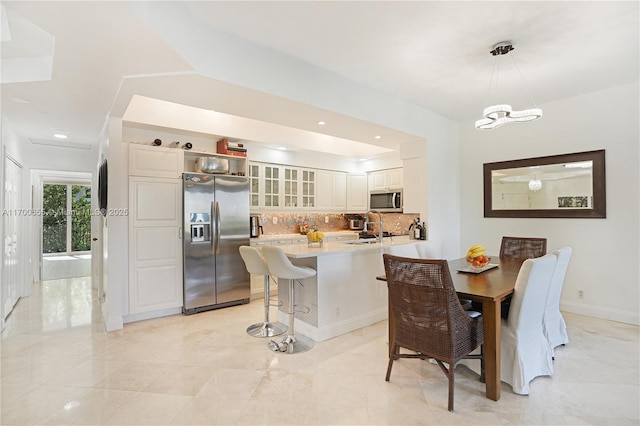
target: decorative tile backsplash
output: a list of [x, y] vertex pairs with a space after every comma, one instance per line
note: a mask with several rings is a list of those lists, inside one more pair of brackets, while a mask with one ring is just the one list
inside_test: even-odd
[[[311, 212], [289, 213], [277, 213], [260, 213], [264, 234], [268, 235], [291, 234], [300, 232], [300, 225], [308, 224], [311, 228], [326, 232], [334, 232], [338, 231], [349, 230], [349, 219], [363, 219], [363, 215], [354, 214]], [[417, 214], [382, 213], [383, 230], [395, 234], [407, 234], [409, 226], [418, 216]], [[371, 232], [378, 234], [378, 225], [372, 223], [368, 230]], [[377, 215], [371, 214], [369, 220], [377, 222]], [[277, 220], [274, 225], [274, 218]]]

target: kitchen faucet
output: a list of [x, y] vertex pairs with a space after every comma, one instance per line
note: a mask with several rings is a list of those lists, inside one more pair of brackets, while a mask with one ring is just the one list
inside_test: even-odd
[[377, 210], [368, 210], [365, 214], [365, 219], [364, 226], [363, 228], [365, 232], [368, 230], [369, 220], [369, 213], [374, 213], [378, 215], [378, 219], [379, 233], [377, 237], [376, 237], [382, 245], [383, 241], [383, 232], [382, 227], [383, 229], [382, 217], [381, 213]]

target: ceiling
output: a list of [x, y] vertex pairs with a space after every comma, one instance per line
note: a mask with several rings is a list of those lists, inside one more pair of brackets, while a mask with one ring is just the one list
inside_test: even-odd
[[[549, 102], [639, 80], [639, 1], [531, 1], [485, 1], [269, 2], [175, 1], [183, 25], [204, 26], [255, 47], [306, 63], [459, 122], [476, 121], [487, 102], [497, 103], [487, 91], [495, 59], [488, 53], [496, 42], [511, 40], [515, 47], [515, 58], [527, 85], [508, 61], [501, 64], [498, 95], [506, 93], [515, 110], [529, 108], [532, 96], [539, 107]], [[35, 143], [89, 147], [96, 144], [108, 114], [120, 114], [131, 94], [153, 96], [249, 119], [260, 120], [315, 135], [324, 133], [344, 144], [348, 140], [390, 149], [417, 137], [368, 122], [241, 87], [202, 77], [185, 49], [173, 42], [179, 35], [168, 20], [164, 28], [148, 25], [147, 17], [156, 12], [161, 2], [153, 2], [85, 1], [2, 1], [2, 113], [17, 131]], [[234, 96], [218, 97], [215, 106], [197, 95], [214, 89], [225, 90]], [[317, 117], [331, 117], [331, 130], [316, 127]], [[290, 113], [277, 116], [269, 106], [277, 104]], [[66, 133], [69, 139], [56, 142], [52, 136], [55, 131]], [[372, 135], [387, 135], [373, 141]], [[304, 149], [314, 149], [311, 142]]]

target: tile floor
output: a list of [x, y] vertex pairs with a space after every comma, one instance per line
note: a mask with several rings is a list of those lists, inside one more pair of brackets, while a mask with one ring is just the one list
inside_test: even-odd
[[32, 295], [19, 301], [2, 335], [1, 380], [1, 424], [174, 425], [462, 425], [569, 424], [639, 425], [639, 327], [566, 314], [571, 343], [556, 350], [554, 377], [534, 379], [529, 397], [516, 395], [504, 383], [500, 402], [485, 399], [482, 385], [467, 368], [456, 369], [455, 412], [447, 412], [447, 380], [436, 365], [420, 360], [402, 360], [395, 363], [390, 383], [384, 381], [387, 363], [386, 321], [316, 345], [310, 352], [293, 355], [276, 354], [267, 349], [267, 341], [247, 336], [244, 328], [262, 318], [263, 308], [261, 302], [188, 316], [181, 315], [128, 324], [120, 331], [104, 333], [89, 277], [35, 283]]

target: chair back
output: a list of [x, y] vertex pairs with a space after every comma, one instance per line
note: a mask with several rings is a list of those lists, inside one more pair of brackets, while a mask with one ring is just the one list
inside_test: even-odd
[[463, 327], [473, 321], [465, 312], [460, 303], [454, 288], [447, 260], [404, 258], [384, 253], [383, 258], [388, 287], [390, 312], [393, 316], [395, 333], [394, 342], [400, 346], [435, 358], [453, 363], [470, 352], [482, 342], [483, 338], [466, 341], [457, 341], [456, 334]]
[[509, 258], [524, 259], [535, 258], [543, 256], [546, 254], [547, 246], [547, 238], [514, 237], [504, 236], [502, 238], [499, 257], [504, 258]]
[[546, 305], [546, 312], [552, 312], [559, 311], [559, 304], [566, 273], [572, 254], [572, 247], [565, 247], [553, 251], [552, 253], [557, 256], [557, 261], [553, 276], [552, 278]]
[[572, 255], [572, 249], [569, 247], [564, 247], [553, 252], [558, 258], [547, 297], [545, 312], [543, 320], [544, 333], [552, 350], [558, 346], [569, 342], [565, 321], [560, 311], [560, 300], [566, 273], [570, 259]]
[[442, 257], [440, 253], [440, 249], [438, 244], [431, 240], [423, 241], [416, 243], [416, 248], [418, 252], [419, 258], [426, 259], [441, 259]]
[[517, 277], [507, 321], [508, 326], [518, 334], [535, 336], [544, 334], [542, 326], [547, 297], [557, 261], [556, 254], [549, 254], [542, 257], [524, 260]]
[[383, 248], [384, 253], [390, 254], [396, 256], [410, 258], [419, 258], [419, 254], [415, 243], [409, 243], [407, 244], [403, 244], [387, 246]]
[[301, 279], [310, 277], [316, 274], [315, 270], [310, 268], [295, 266], [289, 259], [282, 248], [275, 246], [262, 246], [262, 253], [267, 264], [270, 274], [279, 278], [288, 279]]
[[239, 249], [240, 254], [245, 264], [247, 270], [250, 274], [263, 275], [269, 275], [269, 270], [268, 266], [266, 262], [260, 253], [259, 250], [254, 247], [248, 246], [240, 246]]

